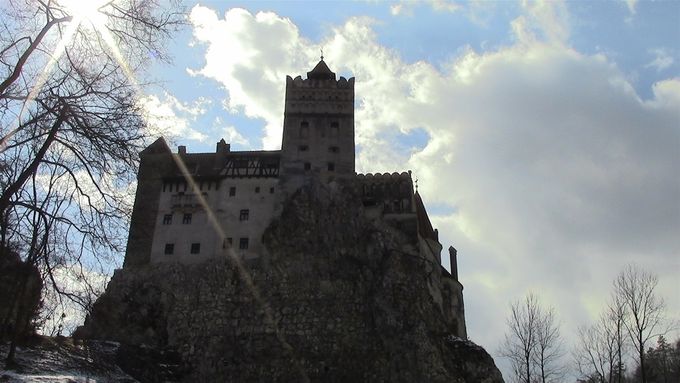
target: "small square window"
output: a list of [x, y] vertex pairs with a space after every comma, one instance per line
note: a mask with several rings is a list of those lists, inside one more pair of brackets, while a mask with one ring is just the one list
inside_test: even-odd
[[165, 214], [163, 218], [163, 225], [170, 225], [172, 222], [172, 214]]
[[335, 164], [331, 162], [329, 162], [327, 167], [328, 171], [335, 171]]
[[270, 189], [270, 194], [273, 194], [275, 189], [276, 188], [272, 187]]
[[308, 145], [302, 145], [298, 146], [298, 151], [303, 152], [309, 151], [307, 150], [309, 149]]
[[249, 210], [247, 209], [244, 209], [240, 210], [239, 220], [242, 221], [247, 221], [249, 218]]
[[193, 243], [191, 244], [190, 253], [193, 254], [199, 254], [200, 252], [200, 243]]
[[330, 146], [329, 148], [329, 152], [334, 153], [339, 153], [339, 147], [335, 146]]
[[260, 193], [260, 187], [259, 186], [255, 188], [255, 193]]
[[182, 223], [185, 224], [191, 224], [192, 219], [192, 215], [191, 213], [187, 213], [183, 215], [183, 218]]
[[311, 163], [307, 162], [305, 163], [304, 164], [304, 170], [310, 170], [311, 168]]
[[249, 239], [247, 238], [240, 238], [239, 243], [239, 249], [243, 249], [242, 250], [248, 249], [249, 245]]
[[236, 192], [236, 187], [230, 187], [229, 190], [229, 194], [230, 198], [231, 196], [235, 196]]
[[172, 255], [174, 252], [174, 244], [170, 243], [166, 244], [165, 243], [164, 254], [168, 255]]

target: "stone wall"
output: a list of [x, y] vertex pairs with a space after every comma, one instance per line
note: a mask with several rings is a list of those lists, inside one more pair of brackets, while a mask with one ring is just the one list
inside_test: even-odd
[[458, 328], [439, 302], [445, 293], [431, 291], [441, 285], [441, 268], [419, 254], [417, 236], [403, 233], [382, 221], [366, 219], [359, 197], [337, 183], [327, 185], [313, 184], [300, 190], [284, 204], [281, 214], [264, 233], [263, 242], [270, 252], [269, 256], [239, 262], [237, 257], [216, 258], [199, 264], [155, 264], [116, 272], [105, 294], [98, 300], [91, 315], [76, 335], [84, 337], [116, 340], [130, 344], [143, 344], [176, 350], [188, 367], [186, 381], [291, 382], [309, 381], [338, 382], [503, 382], [492, 360], [484, 350], [454, 336]]

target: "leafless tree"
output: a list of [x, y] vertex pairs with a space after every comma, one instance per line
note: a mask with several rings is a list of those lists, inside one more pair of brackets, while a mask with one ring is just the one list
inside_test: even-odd
[[504, 357], [510, 360], [517, 382], [532, 383], [536, 381], [547, 382], [554, 381], [562, 376], [564, 370], [561, 366], [560, 359], [563, 353], [559, 330], [554, 311], [551, 307], [546, 310], [541, 307], [538, 297], [533, 294], [528, 294], [523, 301], [517, 301], [511, 304], [511, 313], [507, 321], [508, 330], [498, 352]]
[[620, 296], [614, 293], [607, 307], [602, 321], [606, 321], [607, 330], [613, 341], [615, 355], [613, 373], [616, 379], [611, 381], [621, 383], [624, 378], [625, 367], [624, 358], [626, 344], [624, 323], [627, 315], [626, 307], [625, 303]]
[[54, 268], [65, 267], [79, 274], [87, 289], [87, 276], [93, 266], [104, 268], [114, 254], [119, 254], [125, 235], [130, 206], [128, 195], [124, 192], [136, 173], [137, 154], [147, 141], [146, 121], [138, 99], [147, 74], [146, 70], [154, 59], [165, 58], [164, 43], [171, 32], [185, 22], [179, 4], [166, 2], [162, 8], [157, 0], [105, 0], [77, 3], [64, 0], [12, 0], [0, 5], [0, 179], [0, 257], [8, 247], [18, 248], [25, 260], [38, 266], [51, 288], [86, 307], [91, 301], [89, 294], [81, 295], [63, 288], [55, 277]]
[[559, 325], [555, 313], [554, 308], [550, 307], [546, 309], [539, 309], [539, 317], [536, 326], [536, 336], [535, 351], [533, 357], [533, 362], [537, 369], [538, 377], [542, 383], [561, 381], [567, 371], [562, 363], [562, 359], [564, 355], [564, 346], [561, 338]]
[[645, 368], [645, 349], [648, 341], [657, 337], [667, 331], [664, 327], [664, 316], [665, 305], [663, 299], [656, 295], [655, 290], [658, 283], [657, 276], [635, 265], [628, 265], [618, 276], [614, 282], [615, 293], [622, 303], [627, 311], [626, 319], [623, 323], [637, 355], [641, 373], [642, 383], [647, 383]]
[[623, 318], [624, 312], [618, 311], [621, 307], [613, 303], [601, 314], [599, 320], [591, 326], [583, 326], [579, 328], [576, 348], [573, 354], [577, 369], [583, 378], [594, 380], [601, 383], [612, 383], [622, 380], [623, 370], [622, 352], [624, 339], [622, 334]]

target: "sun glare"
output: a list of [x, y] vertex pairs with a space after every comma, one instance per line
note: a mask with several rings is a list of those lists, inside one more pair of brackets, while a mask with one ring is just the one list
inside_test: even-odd
[[67, 11], [70, 15], [74, 17], [74, 21], [78, 23], [82, 23], [86, 25], [90, 25], [96, 29], [98, 29], [106, 24], [107, 19], [106, 15], [100, 12], [100, 8], [107, 3], [112, 2], [111, 0], [60, 0], [59, 2]]

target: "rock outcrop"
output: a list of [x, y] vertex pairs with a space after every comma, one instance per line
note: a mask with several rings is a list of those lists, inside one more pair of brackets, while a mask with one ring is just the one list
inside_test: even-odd
[[238, 261], [232, 257], [217, 258], [198, 264], [155, 264], [118, 270], [83, 327], [76, 334], [81, 337], [113, 340], [132, 345], [146, 345], [157, 349], [174, 350], [184, 364], [186, 381], [283, 382], [315, 381], [332, 382], [503, 382], [502, 377], [490, 356], [480, 347], [452, 336], [452, 330], [435, 298], [440, 268], [418, 255], [417, 237], [398, 230], [380, 219], [367, 219], [358, 198], [339, 184], [305, 186], [284, 203], [280, 215], [265, 232], [263, 241], [270, 254], [256, 259]]

